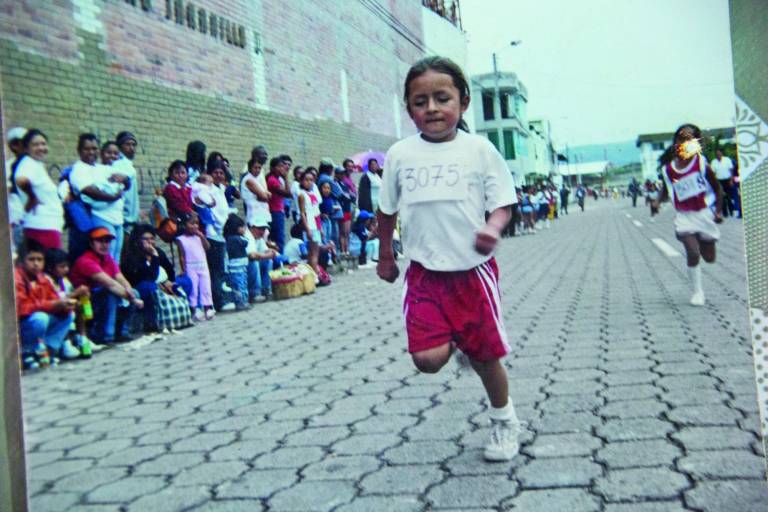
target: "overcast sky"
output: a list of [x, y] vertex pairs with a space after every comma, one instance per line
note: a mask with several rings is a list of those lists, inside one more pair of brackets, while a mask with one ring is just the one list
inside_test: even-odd
[[[528, 119], [546, 118], [551, 121], [557, 147], [635, 139], [641, 133], [671, 131], [684, 122], [693, 122], [704, 128], [732, 126], [734, 114], [733, 80], [727, 0], [461, 0], [462, 23], [469, 36], [468, 71], [471, 75], [492, 71], [492, 53], [496, 51], [500, 70], [516, 72], [527, 88], [529, 94]], [[511, 40], [522, 40], [520, 46], [508, 47]]]

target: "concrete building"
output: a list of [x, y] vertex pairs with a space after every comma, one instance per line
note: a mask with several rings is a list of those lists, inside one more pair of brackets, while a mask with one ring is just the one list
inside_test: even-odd
[[[658, 176], [658, 168], [659, 164], [658, 160], [666, 148], [672, 145], [674, 132], [665, 132], [639, 135], [636, 144], [641, 154], [641, 158], [642, 174], [643, 180], [648, 179], [656, 180]], [[722, 142], [735, 142], [735, 128], [717, 128], [704, 131], [705, 136], [717, 138]]]
[[566, 163], [560, 166], [559, 170], [566, 183], [573, 185], [579, 183], [583, 183], [589, 185], [601, 185], [612, 166], [611, 162], [607, 161], [597, 161], [592, 162]]
[[367, 2], [250, 0], [64, 0], [0, 0], [0, 69], [4, 126], [40, 127], [50, 138], [49, 166], [61, 168], [76, 159], [75, 144], [80, 132], [93, 132], [106, 142], [122, 129], [134, 132], [140, 142], [136, 159], [145, 205], [154, 187], [162, 184], [170, 161], [183, 157], [188, 141], [201, 140], [230, 159], [233, 169], [242, 169], [255, 144], [265, 144], [270, 154], [289, 153], [297, 164], [316, 164], [325, 155], [337, 160], [367, 149], [385, 151], [396, 139], [416, 132], [402, 101], [404, 78], [412, 63], [437, 49], [466, 64], [466, 38], [460, 27], [457, 2], [387, 1], [384, 11]]
[[517, 185], [525, 183], [526, 175], [534, 172], [534, 160], [530, 157], [529, 144], [530, 132], [527, 117], [527, 89], [514, 73], [497, 72], [472, 76], [470, 85], [472, 90], [471, 95], [474, 99], [471, 104], [475, 125], [476, 133], [487, 137], [503, 155]]
[[551, 126], [548, 120], [533, 120], [529, 122], [529, 155], [533, 162], [533, 167], [532, 172], [541, 177], [553, 177], [558, 174], [557, 161], [557, 153], [553, 146], [551, 135]]

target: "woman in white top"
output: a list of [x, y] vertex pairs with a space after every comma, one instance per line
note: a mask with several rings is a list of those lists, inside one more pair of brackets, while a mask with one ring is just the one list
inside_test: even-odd
[[241, 196], [245, 205], [246, 215], [246, 221], [248, 225], [260, 225], [271, 222], [271, 215], [269, 210], [268, 201], [272, 194], [264, 188], [259, 182], [258, 178], [262, 169], [262, 164], [258, 161], [252, 158], [248, 163], [248, 173], [243, 176], [241, 183]]
[[60, 249], [62, 245], [61, 237], [64, 221], [63, 206], [57, 192], [57, 187], [49, 175], [44, 165], [48, 153], [47, 138], [44, 133], [37, 129], [30, 129], [22, 140], [24, 154], [14, 164], [11, 169], [12, 185], [14, 192], [18, 194], [24, 207], [24, 237], [39, 242], [45, 249], [54, 248]]

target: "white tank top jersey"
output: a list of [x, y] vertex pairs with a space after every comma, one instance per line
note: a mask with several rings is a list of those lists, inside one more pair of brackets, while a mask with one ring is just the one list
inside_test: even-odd
[[401, 239], [405, 255], [428, 269], [436, 271], [458, 271], [471, 269], [490, 259], [491, 255], [481, 255], [474, 248], [476, 232], [485, 225], [485, 213], [516, 203], [515, 187], [511, 174], [502, 156], [486, 138], [459, 130], [455, 139], [449, 142], [435, 143], [427, 142], [418, 134], [399, 141], [390, 148], [386, 157], [379, 203], [380, 211], [389, 215], [399, 212], [401, 221]]

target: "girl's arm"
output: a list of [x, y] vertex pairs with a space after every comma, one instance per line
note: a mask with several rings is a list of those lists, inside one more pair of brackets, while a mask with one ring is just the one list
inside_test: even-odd
[[298, 196], [299, 204], [299, 209], [301, 217], [301, 223], [309, 239], [311, 236], [311, 231], [307, 216], [306, 209], [305, 197], [302, 193]]
[[511, 205], [501, 207], [494, 210], [490, 215], [485, 225], [477, 232], [475, 242], [475, 250], [481, 254], [486, 255], [491, 253], [494, 249], [500, 237], [502, 232], [512, 218], [512, 210]]
[[245, 183], [247, 188], [254, 194], [256, 195], [259, 200], [264, 201], [268, 201], [271, 197], [271, 193], [264, 190], [259, 186], [252, 180], [247, 180]]
[[196, 234], [199, 238], [200, 239], [204, 249], [207, 252], [210, 248], [210, 244], [209, 242], [203, 233], [198, 229], [197, 233]]
[[26, 194], [28, 198], [28, 200], [24, 207], [25, 211], [29, 212], [35, 208], [39, 203], [39, 201], [34, 192], [31, 183], [27, 178], [23, 177], [16, 177], [16, 186]]
[[175, 243], [177, 247], [179, 254], [179, 262], [181, 273], [182, 274], [186, 274], [186, 265], [185, 254], [183, 246], [180, 242], [176, 241]]
[[712, 188], [715, 194], [716, 199], [715, 206], [715, 222], [722, 222], [722, 214], [723, 192], [719, 182], [710, 165], [706, 164], [705, 176], [709, 184]]
[[377, 215], [379, 230], [379, 260], [377, 266], [377, 275], [382, 279], [391, 283], [395, 281], [399, 275], [399, 270], [394, 259], [393, 240], [393, 236], [397, 220], [397, 213], [390, 215], [385, 214], [378, 210]]

